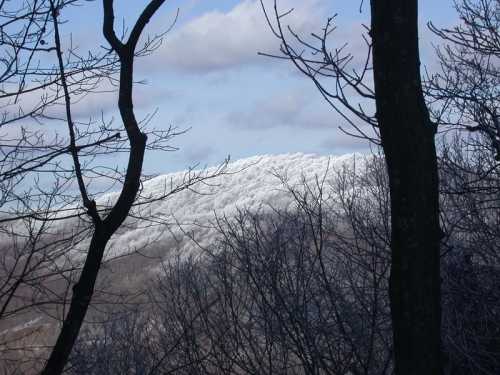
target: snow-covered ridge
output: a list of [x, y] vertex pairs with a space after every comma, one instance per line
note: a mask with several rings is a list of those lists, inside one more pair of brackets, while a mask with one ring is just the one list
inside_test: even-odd
[[[152, 218], [152, 222], [143, 222], [132, 219], [127, 220], [125, 227], [111, 239], [108, 256], [116, 256], [135, 249], [140, 249], [152, 241], [159, 242], [180, 234], [185, 230], [189, 231], [193, 224], [205, 225], [217, 215], [230, 215], [243, 208], [254, 210], [267, 206], [282, 207], [292, 200], [286, 193], [283, 184], [276, 175], [287, 176], [287, 183], [292, 186], [300, 184], [303, 179], [313, 184], [316, 178], [338, 170], [347, 164], [362, 163], [365, 157], [361, 154], [348, 154], [340, 156], [320, 156], [312, 154], [295, 153], [279, 155], [263, 155], [242, 159], [229, 163], [225, 174], [196, 185], [191, 189], [179, 192], [166, 199], [157, 201], [151, 204], [139, 206], [133, 210], [133, 215]], [[186, 177], [186, 171], [159, 176], [144, 183], [141, 196], [149, 198], [161, 196], [173, 186], [179, 185]], [[210, 241], [210, 229], [197, 227], [198, 236], [206, 241]], [[98, 199], [98, 203], [112, 200], [117, 194], [109, 194]], [[217, 167], [206, 169], [204, 173], [209, 175], [216, 171]]]
[[[287, 185], [300, 188], [304, 182], [314, 185], [317, 178], [332, 178], [343, 166], [352, 167], [354, 163], [362, 170], [367, 155], [359, 154], [350, 154], [339, 156], [324, 156], [297, 153], [278, 155], [260, 155], [231, 162], [222, 174], [210, 180], [196, 184], [192, 189], [181, 191], [163, 199], [134, 207], [131, 216], [111, 239], [104, 257], [115, 260], [106, 264], [100, 271], [99, 289], [117, 293], [142, 293], [152, 279], [163, 267], [162, 261], [168, 261], [173, 254], [184, 256], [200, 254], [199, 248], [185, 233], [190, 232], [202, 246], [212, 243], [217, 233], [210, 224], [216, 215], [230, 217], [239, 209], [261, 210], [286, 206], [292, 202], [292, 198], [277, 175], [287, 176]], [[54, 328], [53, 322], [40, 318], [38, 310], [29, 315], [21, 316], [6, 325], [0, 325], [0, 335], [40, 332], [44, 334]], [[185, 180], [188, 170], [156, 177], [144, 183], [138, 200], [161, 196]], [[60, 269], [64, 269], [84, 260], [90, 239], [75, 236], [65, 249], [72, 249], [56, 260]], [[53, 221], [49, 240], [74, 233], [81, 220], [71, 219]], [[110, 193], [97, 198], [97, 203], [101, 207], [113, 202], [119, 193]], [[76, 207], [65, 207], [62, 217], [69, 216]], [[205, 175], [210, 175], [217, 171], [217, 166], [200, 172]], [[150, 218], [145, 222], [141, 217]], [[140, 253], [132, 254], [139, 249]]]

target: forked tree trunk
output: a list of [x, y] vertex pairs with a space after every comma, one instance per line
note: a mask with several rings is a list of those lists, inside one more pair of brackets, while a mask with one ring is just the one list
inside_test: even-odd
[[440, 238], [437, 161], [434, 139], [436, 127], [431, 123], [422, 93], [418, 44], [417, 9], [417, 0], [371, 0], [371, 32], [373, 44], [373, 59], [377, 117], [388, 170], [391, 197], [392, 233], [391, 240], [392, 262], [390, 281], [390, 296], [394, 341], [395, 369], [397, 375], [442, 375], [440, 328], [441, 320], [440, 297]]
[[[96, 282], [106, 246], [111, 237], [126, 219], [133, 205], [139, 190], [147, 137], [140, 129], [134, 113], [132, 96], [133, 84], [133, 69], [136, 47], [141, 34], [146, 25], [165, 0], [150, 0], [132, 29], [126, 43], [121, 42], [117, 37], [114, 28], [114, 17], [113, 0], [103, 0], [104, 17], [103, 28], [103, 34], [113, 50], [120, 58], [120, 73], [118, 106], [130, 147], [128, 163], [122, 189], [117, 200], [106, 217], [102, 220], [96, 209], [95, 202], [89, 202], [86, 193], [82, 193], [83, 202], [94, 223], [94, 232], [88, 250], [84, 265], [78, 281], [74, 286], [70, 306], [55, 344], [46, 363], [40, 375], [59, 375], [63, 372], [79, 333], [93, 295]], [[56, 12], [53, 8], [53, 17], [56, 21]]]

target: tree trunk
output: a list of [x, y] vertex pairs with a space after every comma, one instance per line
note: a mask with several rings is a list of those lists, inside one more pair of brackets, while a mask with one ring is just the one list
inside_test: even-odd
[[103, 0], [104, 17], [103, 22], [103, 34], [113, 50], [120, 57], [120, 77], [118, 105], [123, 123], [130, 145], [129, 157], [123, 187], [117, 200], [103, 221], [96, 210], [95, 202], [86, 202], [85, 195], [83, 197], [84, 204], [93, 220], [95, 228], [84, 265], [78, 281], [74, 287], [70, 307], [66, 316], [60, 333], [41, 375], [60, 375], [63, 371], [82, 325], [91, 300], [106, 246], [110, 238], [122, 224], [127, 217], [139, 190], [147, 138], [146, 134], [142, 133], [133, 111], [133, 67], [136, 46], [143, 30], [146, 25], [165, 0], [151, 0], [140, 15], [131, 32], [125, 45], [118, 39], [114, 30], [114, 17], [113, 0]]
[[41, 375], [61, 374], [68, 359], [75, 342], [77, 338], [92, 297], [97, 276], [100, 268], [103, 255], [106, 245], [109, 239], [109, 235], [103, 234], [102, 228], [97, 227], [92, 238], [85, 264], [78, 282], [73, 288], [73, 293], [69, 310], [67, 315], [64, 320], [62, 328], [55, 345]]
[[442, 375], [440, 332], [441, 319], [440, 298], [440, 238], [437, 161], [434, 141], [435, 126], [431, 123], [422, 93], [418, 44], [418, 12], [417, 0], [371, 0], [374, 80], [376, 96], [377, 118], [389, 176], [391, 199], [391, 218], [392, 232], [391, 239], [392, 261], [390, 280], [390, 298], [394, 340], [395, 370], [397, 375]]

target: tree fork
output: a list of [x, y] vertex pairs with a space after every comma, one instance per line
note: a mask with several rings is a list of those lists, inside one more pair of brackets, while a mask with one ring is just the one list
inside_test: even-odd
[[[106, 246], [110, 238], [127, 217], [134, 202], [139, 189], [144, 155], [146, 147], [147, 136], [141, 132], [133, 111], [132, 91], [133, 87], [133, 66], [136, 46], [143, 29], [165, 0], [151, 0], [142, 12], [134, 26], [126, 43], [122, 43], [117, 37], [113, 28], [114, 15], [113, 6], [113, 0], [103, 0], [104, 15], [103, 28], [103, 33], [111, 47], [119, 57], [121, 65], [120, 74], [119, 100], [118, 105], [123, 123], [130, 143], [130, 150], [127, 168], [122, 190], [117, 200], [107, 217], [102, 220], [94, 220], [94, 231], [82, 272], [77, 283], [74, 287], [69, 310], [63, 322], [63, 326], [41, 375], [58, 375], [62, 373], [67, 362], [82, 325], [91, 300]], [[53, 12], [54, 22], [57, 22], [55, 12]], [[82, 196], [84, 202], [86, 196]]]

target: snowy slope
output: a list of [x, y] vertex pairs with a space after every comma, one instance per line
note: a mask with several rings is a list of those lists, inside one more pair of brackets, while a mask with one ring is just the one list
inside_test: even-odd
[[[291, 200], [277, 174], [288, 177], [288, 184], [293, 186], [301, 183], [302, 178], [311, 183], [318, 177], [322, 178], [326, 173], [331, 174], [346, 164], [361, 163], [364, 157], [359, 154], [350, 154], [339, 156], [321, 156], [297, 153], [280, 155], [264, 155], [243, 159], [230, 163], [227, 169], [228, 173], [211, 180], [206, 184], [195, 185], [194, 190], [187, 190], [177, 193], [166, 199], [142, 206], [135, 210], [135, 214], [152, 218], [152, 222], [127, 221], [126, 229], [122, 229], [111, 241], [107, 257], [115, 256], [144, 247], [151, 241], [163, 242], [175, 235], [179, 237], [183, 230], [188, 231], [196, 228], [198, 238], [204, 242], [209, 242], [213, 234], [209, 227], [199, 228], [207, 225], [217, 215], [230, 215], [240, 208], [248, 208], [252, 210], [265, 209], [269, 206], [282, 207], [288, 204]], [[176, 187], [185, 177], [186, 171], [157, 177], [145, 183], [141, 196], [148, 198], [162, 196], [172, 185]], [[114, 194], [99, 198], [98, 203], [114, 199]], [[206, 170], [209, 175], [215, 168]]]
[[[291, 203], [292, 199], [277, 174], [288, 177], [287, 182], [289, 186], [301, 186], [303, 180], [313, 185], [316, 178], [331, 177], [344, 165], [362, 167], [367, 156], [359, 154], [351, 154], [340, 156], [321, 156], [297, 153], [281, 155], [262, 155], [231, 162], [227, 168], [226, 173], [204, 183], [197, 184], [193, 189], [181, 191], [167, 198], [133, 208], [132, 215], [112, 238], [107, 248], [106, 259], [113, 260], [100, 270], [99, 289], [119, 293], [124, 292], [139, 295], [162, 265], [162, 261], [167, 260], [174, 254], [182, 256], [199, 253], [199, 248], [184, 233], [189, 231], [203, 246], [213, 241], [216, 232], [210, 225], [216, 215], [220, 216], [224, 215], [231, 216], [237, 209], [264, 210], [274, 207], [283, 207]], [[0, 325], [0, 335], [37, 329], [43, 326], [42, 335], [54, 329], [54, 323], [44, 318], [41, 321], [39, 311], [33, 311], [25, 316], [21, 315]], [[159, 176], [144, 183], [140, 199], [149, 199], [161, 196], [185, 180], [187, 171]], [[83, 260], [88, 246], [89, 238], [82, 240], [78, 239], [71, 244], [72, 250], [61, 258], [61, 262], [72, 264]], [[73, 232], [78, 223], [77, 219], [55, 221], [54, 233]], [[96, 203], [102, 206], [113, 202], [118, 196], [114, 193], [99, 197]], [[135, 215], [152, 219], [146, 222], [134, 218]], [[218, 168], [207, 168], [204, 173], [209, 175]]]

